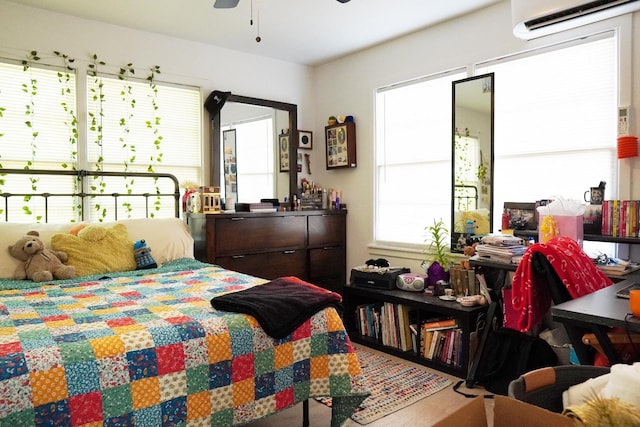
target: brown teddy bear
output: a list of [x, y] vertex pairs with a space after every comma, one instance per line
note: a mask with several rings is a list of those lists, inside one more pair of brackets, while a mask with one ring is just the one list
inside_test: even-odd
[[13, 245], [9, 247], [9, 251], [12, 256], [22, 262], [16, 269], [12, 278], [19, 280], [29, 279], [35, 282], [40, 282], [53, 280], [53, 278], [60, 279], [67, 279], [76, 277], [75, 267], [62, 264], [67, 261], [67, 253], [60, 251], [53, 251], [45, 248], [44, 243], [40, 240], [38, 231], [29, 231], [26, 235], [21, 238]]

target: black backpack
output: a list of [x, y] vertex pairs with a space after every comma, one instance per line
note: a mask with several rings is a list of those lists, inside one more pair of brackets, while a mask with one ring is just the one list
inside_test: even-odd
[[483, 351], [479, 359], [476, 374], [476, 381], [487, 390], [496, 394], [507, 395], [509, 383], [524, 373], [543, 367], [553, 366], [557, 365], [557, 355], [546, 341], [536, 336], [531, 336], [513, 329], [501, 327], [494, 331], [489, 332]]

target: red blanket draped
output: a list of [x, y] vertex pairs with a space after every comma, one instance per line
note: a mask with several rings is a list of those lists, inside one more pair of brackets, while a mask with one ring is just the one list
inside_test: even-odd
[[515, 315], [505, 317], [505, 326], [514, 329], [524, 332], [528, 331], [540, 322], [551, 305], [551, 299], [548, 289], [548, 284], [538, 282], [533, 274], [531, 262], [533, 253], [540, 252], [547, 258], [572, 298], [577, 298], [613, 284], [611, 280], [597, 268], [595, 264], [582, 249], [575, 240], [562, 236], [558, 236], [543, 244], [537, 243], [528, 248], [517, 268], [512, 283], [511, 301]]

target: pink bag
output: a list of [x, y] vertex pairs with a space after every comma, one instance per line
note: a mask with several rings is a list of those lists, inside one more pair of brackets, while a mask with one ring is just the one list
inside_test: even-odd
[[[552, 215], [558, 231], [558, 235], [573, 238], [581, 247], [583, 243], [584, 231], [583, 223], [584, 219], [583, 215], [574, 216], [556, 215]], [[540, 214], [540, 220], [539, 224], [543, 224], [544, 219], [547, 215]], [[539, 241], [544, 243], [542, 234], [539, 227]]]

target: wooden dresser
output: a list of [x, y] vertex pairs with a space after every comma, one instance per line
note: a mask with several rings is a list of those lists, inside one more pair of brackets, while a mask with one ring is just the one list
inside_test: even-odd
[[194, 214], [188, 214], [187, 221], [195, 241], [195, 254], [197, 259], [233, 270], [268, 279], [292, 275], [339, 293], [346, 282], [346, 211], [317, 210], [264, 213]]

